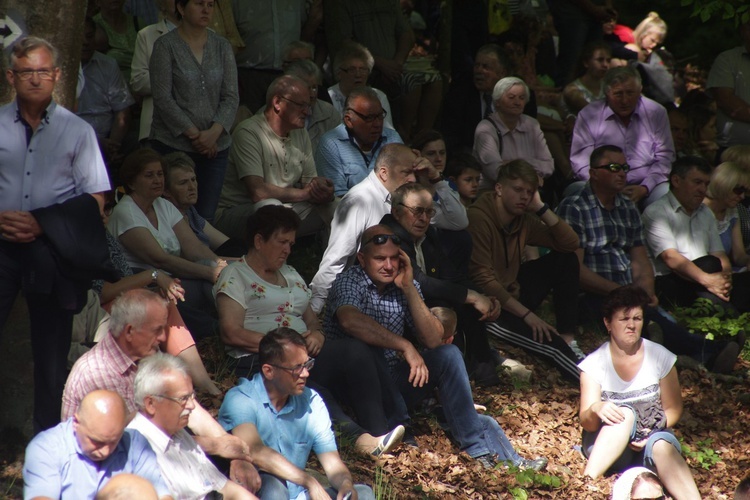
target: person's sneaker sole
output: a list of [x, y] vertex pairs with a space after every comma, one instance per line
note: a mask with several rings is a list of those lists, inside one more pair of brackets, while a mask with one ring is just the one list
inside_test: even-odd
[[381, 438], [378, 446], [370, 453], [375, 457], [379, 457], [383, 454], [389, 452], [402, 441], [405, 432], [405, 428], [403, 425], [399, 425]]

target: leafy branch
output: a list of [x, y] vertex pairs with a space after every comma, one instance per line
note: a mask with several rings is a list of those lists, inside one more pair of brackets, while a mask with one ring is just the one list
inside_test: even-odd
[[703, 23], [707, 22], [718, 17], [725, 20], [734, 19], [736, 27], [750, 20], [750, 5], [744, 0], [680, 0], [680, 7], [688, 7], [692, 6], [693, 10], [691, 16], [700, 18]]
[[705, 298], [698, 298], [691, 307], [675, 307], [673, 313], [679, 324], [683, 325], [692, 333], [702, 334], [709, 340], [714, 340], [718, 338], [729, 338], [737, 336], [742, 331], [750, 331], [750, 313], [744, 313], [738, 316]]

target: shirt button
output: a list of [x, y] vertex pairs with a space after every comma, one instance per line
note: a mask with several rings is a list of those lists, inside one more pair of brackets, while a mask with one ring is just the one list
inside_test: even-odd
[[25, 199], [28, 199], [29, 197], [29, 195], [25, 195]]
[[32, 173], [28, 172], [26, 174], [27, 176], [31, 174]]
[[33, 151], [33, 149], [29, 149], [29, 153], [32, 153]]

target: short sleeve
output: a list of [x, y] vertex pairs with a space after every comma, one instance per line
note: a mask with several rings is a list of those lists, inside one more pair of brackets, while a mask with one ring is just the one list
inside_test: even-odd
[[129, 447], [129, 459], [133, 474], [134, 474], [149, 480], [157, 491], [159, 498], [171, 495], [170, 491], [161, 475], [160, 469], [155, 454], [151, 448], [146, 438], [142, 436], [139, 432], [131, 429], [126, 429], [123, 439], [124, 441], [128, 435], [130, 440]]
[[313, 417], [309, 420], [312, 424], [313, 444], [313, 449], [317, 455], [328, 452], [337, 451], [337, 448], [329, 414], [327, 409], [320, 395], [315, 391], [311, 389], [311, 396], [310, 405]]
[[239, 266], [244, 265], [242, 262], [233, 262], [226, 267], [221, 273], [213, 289], [214, 298], [218, 297], [219, 294], [223, 294], [234, 300], [244, 308], [247, 308], [245, 297], [245, 293], [246, 285], [245, 281], [240, 274]]
[[228, 392], [220, 408], [217, 420], [227, 432], [230, 432], [236, 427], [242, 424], [251, 423], [257, 427], [259, 426], [256, 403], [249, 397], [241, 392], [237, 386]]

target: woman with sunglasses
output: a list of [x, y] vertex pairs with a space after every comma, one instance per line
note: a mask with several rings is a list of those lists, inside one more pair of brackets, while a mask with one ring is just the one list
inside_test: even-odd
[[732, 162], [724, 162], [713, 171], [704, 202], [711, 210], [716, 218], [721, 239], [726, 253], [729, 257], [735, 272], [747, 267], [750, 262], [750, 258], [745, 249], [740, 228], [738, 211], [737, 207], [744, 199], [750, 187], [750, 172]]
[[[214, 293], [219, 314], [220, 334], [235, 372], [240, 376], [249, 378], [260, 369], [258, 353], [260, 341], [266, 333], [280, 327], [289, 327], [304, 336], [310, 358], [320, 357], [310, 379], [325, 401], [333, 420], [342, 427], [342, 432], [352, 437], [358, 450], [377, 455], [386, 452], [400, 441], [404, 429], [400, 426], [388, 433], [388, 421], [382, 409], [383, 396], [380, 392], [380, 373], [367, 346], [352, 339], [328, 345], [320, 321], [309, 305], [311, 293], [304, 280], [286, 261], [295, 242], [295, 235], [300, 223], [299, 217], [292, 209], [276, 205], [267, 205], [259, 209], [248, 218], [247, 229], [248, 251], [240, 260], [227, 266], [214, 287]], [[345, 415], [333, 397], [350, 405], [358, 416], [358, 425]]]
[[650, 301], [647, 293], [637, 286], [630, 285], [615, 289], [604, 299], [601, 309], [604, 323], [611, 339], [580, 362], [581, 376], [580, 381], [581, 395], [579, 416], [583, 430], [583, 452], [588, 460], [583, 474], [595, 479], [610, 471], [619, 471], [635, 465], [644, 466], [656, 471], [673, 497], [678, 500], [701, 498], [690, 470], [681, 454], [681, 445], [671, 430], [680, 418], [683, 409], [681, 391], [675, 364], [676, 356], [660, 345], [640, 337], [644, 322], [644, 309]]

